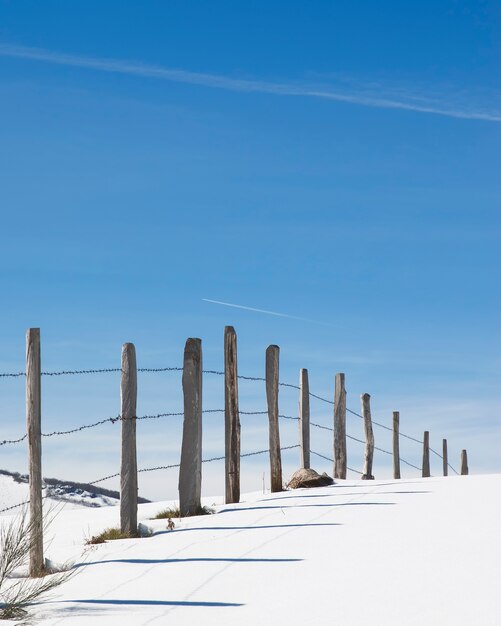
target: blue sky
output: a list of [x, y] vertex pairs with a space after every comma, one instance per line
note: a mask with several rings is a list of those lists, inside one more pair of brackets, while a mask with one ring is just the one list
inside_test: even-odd
[[[122, 342], [135, 341], [140, 366], [180, 365], [186, 337], [202, 337], [205, 367], [221, 369], [223, 325], [232, 323], [238, 332], [241, 373], [262, 376], [266, 345], [280, 344], [282, 380], [296, 382], [300, 366], [309, 368], [312, 390], [332, 397], [334, 373], [346, 372], [349, 406], [358, 411], [360, 393], [372, 393], [374, 417], [389, 424], [392, 410], [401, 410], [402, 430], [419, 437], [428, 428], [435, 448], [448, 436], [453, 461], [468, 447], [472, 471], [499, 471], [500, 424], [499, 282], [501, 90], [499, 72], [501, 5], [497, 2], [290, 2], [26, 2], [0, 1], [0, 165], [1, 255], [0, 370], [18, 371], [24, 368], [24, 332], [29, 325], [42, 327], [44, 369], [118, 366]], [[44, 421], [48, 428], [89, 422], [118, 413], [118, 380], [112, 375], [45, 384]], [[89, 431], [89, 444], [103, 451], [96, 459], [83, 454], [79, 439], [59, 440], [46, 458], [46, 474], [89, 480], [116, 468], [118, 430]], [[179, 380], [143, 375], [137, 413], [177, 410], [181, 403]], [[143, 466], [176, 461], [180, 425], [158, 423], [143, 434]], [[0, 380], [0, 410], [6, 437], [24, 429], [22, 382]], [[147, 496], [175, 495], [177, 476], [155, 476], [141, 486]], [[248, 424], [247, 450], [266, 448], [266, 422]], [[261, 410], [266, 404], [262, 388], [241, 388], [242, 408]], [[221, 451], [220, 416], [204, 425], [208, 453]], [[205, 380], [206, 408], [222, 407], [221, 380]], [[10, 447], [0, 465], [23, 470], [26, 452]], [[221, 492], [222, 468], [210, 468], [204, 490]], [[281, 317], [209, 303], [204, 298], [303, 318]], [[248, 481], [247, 488], [259, 488], [266, 458], [251, 466], [259, 484]], [[283, 391], [283, 411], [296, 412], [297, 397]], [[329, 425], [331, 409], [326, 405], [311, 408]], [[285, 424], [284, 444], [295, 443], [298, 435]], [[315, 445], [330, 456], [332, 445], [325, 437]], [[359, 468], [362, 450], [354, 447], [350, 459]], [[419, 465], [420, 449], [408, 453]], [[388, 469], [382, 457], [380, 476]], [[388, 447], [382, 430], [378, 441]]]

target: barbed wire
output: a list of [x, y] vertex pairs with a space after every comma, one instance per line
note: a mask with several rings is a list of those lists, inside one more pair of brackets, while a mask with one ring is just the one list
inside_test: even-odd
[[[311, 426], [332, 432], [334, 432], [333, 428], [322, 425], [316, 423], [310, 422]], [[419, 470], [417, 471], [422, 471], [422, 468], [415, 465], [409, 462], [402, 458], [400, 458], [400, 461], [413, 468]], [[359, 443], [365, 445], [366, 442], [360, 439], [350, 435], [346, 434], [346, 437]], [[374, 449], [391, 456], [393, 455], [393, 453], [377, 446], [374, 446]], [[358, 472], [361, 474], [363, 472]]]
[[[333, 463], [335, 461], [334, 460], [326, 456], [312, 450], [309, 452], [317, 456]], [[347, 466], [347, 469], [352, 472], [361, 475], [363, 475], [363, 473]]]
[[106, 423], [114, 423], [121, 420], [120, 416], [106, 418], [97, 422], [90, 424], [80, 426], [73, 429], [62, 431], [54, 431], [47, 433], [42, 433], [42, 437], [50, 438], [50, 437], [70, 434], [88, 429], [93, 428]]
[[[176, 468], [180, 468], [180, 463], [139, 469], [137, 473], [143, 473]], [[94, 485], [110, 479], [119, 477], [121, 472], [118, 472], [98, 479], [87, 484]], [[0, 514], [27, 505], [30, 501], [28, 500], [21, 503], [0, 509]], [[269, 452], [269, 449], [265, 449], [241, 454], [241, 458], [264, 454]], [[311, 454], [333, 463], [334, 459], [310, 449]], [[225, 456], [218, 456], [207, 459], [203, 459], [201, 463], [206, 463], [225, 460]], [[421, 472], [421, 468], [401, 458], [399, 461]], [[298, 443], [293, 445], [280, 447], [281, 451], [293, 449], [300, 447]], [[311, 425], [326, 430], [333, 431], [333, 429], [316, 423], [311, 423]], [[347, 466], [348, 470], [359, 475], [363, 475], [363, 472]], [[393, 453], [375, 446], [375, 449], [389, 455]], [[112, 419], [116, 422], [120, 417], [115, 418], [109, 418], [98, 424], [103, 423]], [[361, 440], [354, 437], [347, 436], [361, 443], [366, 443]], [[280, 416], [292, 419], [300, 419], [293, 417], [285, 416]], [[158, 416], [142, 416], [143, 419]], [[436, 455], [441, 456], [434, 449], [433, 451]], [[47, 498], [51, 496], [47, 495], [42, 498]], [[266, 412], [259, 412], [260, 415]], [[449, 467], [455, 471], [453, 467]]]
[[[399, 435], [410, 440], [422, 445], [424, 443], [423, 441], [408, 435], [402, 432], [399, 432]], [[371, 418], [371, 423], [388, 431], [393, 432], [393, 429], [372, 419]], [[350, 413], [360, 418], [360, 419], [364, 419], [362, 415], [348, 408], [346, 410]]]
[[[84, 375], [101, 373], [122, 372], [122, 368], [95, 368], [93, 369], [50, 371], [42, 371], [41, 376], [47, 376]], [[121, 419], [119, 415], [118, 418], [108, 418], [92, 424], [79, 427], [74, 429], [43, 434], [44, 437], [71, 434], [109, 422], [113, 423]], [[138, 372], [151, 373], [173, 371], [183, 371], [183, 367], [152, 367], [150, 368], [137, 368]], [[180, 413], [168, 413], [139, 417], [135, 419], [157, 419], [168, 416], [179, 416], [184, 414]], [[8, 373], [0, 373], [0, 378], [15, 377], [26, 377], [26, 372], [18, 372]], [[265, 378], [252, 376], [238, 375], [238, 379], [263, 382], [267, 382]], [[333, 401], [313, 393], [309, 391], [309, 396], [331, 405], [335, 405]], [[423, 445], [423, 441], [400, 431], [400, 436], [419, 444]], [[0, 441], [0, 446], [23, 442], [26, 436], [14, 440], [6, 440]], [[372, 420], [372, 424], [392, 433], [393, 429], [382, 423]], [[300, 390], [300, 386], [291, 383], [279, 382], [279, 386]], [[224, 376], [226, 372], [217, 370], [202, 370], [204, 374], [210, 374]], [[345, 411], [361, 419], [365, 419], [361, 414], [347, 407]], [[256, 412], [250, 412], [240, 411], [240, 413], [250, 415], [266, 414], [268, 411]], [[223, 413], [224, 409], [203, 410], [203, 413]], [[280, 418], [298, 420], [298, 418], [279, 414]], [[443, 455], [430, 448], [433, 453], [443, 460]], [[448, 467], [458, 475], [457, 471], [451, 464], [447, 463]], [[361, 441], [353, 436], [346, 436], [356, 441]], [[312, 425], [330, 430], [317, 424]]]
[[[416, 438], [399, 431], [399, 436], [403, 437], [421, 445], [424, 445], [424, 441], [420, 440]], [[384, 429], [393, 433], [393, 429], [387, 426], [376, 421], [371, 419], [371, 423]], [[346, 407], [346, 411], [362, 419], [364, 419], [362, 415]], [[438, 452], [430, 447], [429, 450], [441, 459], [445, 458]], [[447, 463], [447, 466], [454, 471], [457, 476], [459, 473], [451, 464]], [[405, 463], [417, 469], [421, 469], [409, 463], [403, 459], [400, 459]], [[392, 454], [387, 451], [374, 447], [388, 454]], [[361, 441], [349, 435], [346, 436], [350, 438], [359, 441]], [[329, 429], [325, 427], [321, 427], [324, 428]]]
[[99, 373], [122, 372], [121, 368], [103, 368], [99, 369], [77, 370], [50, 371], [42, 371], [41, 374], [43, 376], [59, 376], [74, 375], [95, 374]]
[[266, 382], [266, 379], [262, 377], [254, 377], [242, 375], [237, 375], [238, 379], [254, 381], [262, 382]]
[[[66, 430], [59, 430], [46, 433], [42, 433], [42, 437], [49, 438], [51, 437], [72, 434], [108, 423], [114, 423], [125, 420], [119, 415], [106, 418], [90, 424], [81, 425], [81, 426]], [[134, 419], [138, 421], [143, 420], [147, 420], [158, 419], [166, 417], [175, 417], [184, 416], [184, 411], [179, 412], [171, 412], [125, 418], [129, 420]], [[0, 446], [20, 443], [27, 438], [27, 433], [18, 439], [0, 441]], [[267, 415], [269, 411], [238, 411], [243, 415]], [[201, 412], [205, 414], [225, 413], [225, 409], [206, 409]], [[290, 416], [279, 414], [280, 418], [292, 420], [299, 420], [299, 417]]]
[[315, 398], [331, 405], [334, 405], [334, 402], [332, 401], [317, 395], [310, 392], [309, 391], [309, 396]]
[[12, 440], [6, 440], [0, 441], [0, 446], [11, 444], [15, 444], [20, 443], [26, 439], [27, 438], [27, 434], [24, 435], [18, 439]]
[[[180, 467], [179, 463], [175, 464], [139, 469], [137, 473], [142, 473], [151, 472], [159, 470], [171, 469]], [[119, 477], [121, 472], [118, 472], [85, 484], [91, 485], [95, 485], [110, 479]], [[255, 451], [241, 454], [240, 457], [249, 457], [269, 453], [269, 449], [265, 449], [263, 450]], [[1, 509], [0, 510], [0, 514], [14, 509], [29, 504], [29, 499], [27, 501]], [[206, 459], [202, 459], [202, 463], [206, 463], [225, 460], [225, 456], [219, 456]], [[280, 450], [283, 451], [298, 448], [299, 444], [281, 447]], [[44, 498], [51, 497], [47, 495], [42, 497]]]
[[[50, 371], [42, 371], [41, 376], [50, 376], [54, 377], [70, 375], [85, 375], [103, 373], [122, 373], [122, 368], [98, 368], [94, 369], [72, 370]], [[177, 371], [183, 371], [183, 367], [162, 367], [158, 368], [137, 368], [137, 372], [152, 373], [156, 372]], [[16, 372], [14, 373], [0, 373], [0, 378], [17, 377], [26, 377], [26, 372]], [[217, 373], [209, 371], [205, 373]]]
[[[440, 453], [439, 453], [432, 448], [430, 446], [429, 450], [440, 458], [441, 458], [443, 462], [444, 458]], [[459, 475], [459, 473], [448, 461], [447, 463], [447, 467], [451, 469], [457, 475]]]
[[[334, 460], [312, 450], [310, 450], [311, 453], [322, 458], [331, 462], [334, 462]], [[420, 471], [421, 471], [421, 468], [414, 465], [408, 462], [403, 459], [400, 459], [402, 462]], [[363, 475], [363, 472], [361, 472], [352, 468], [348, 467], [347, 468], [347, 469], [358, 474]], [[379, 450], [388, 454], [393, 454], [385, 450], [378, 448], [374, 448]]]
[[[96, 427], [108, 423], [115, 423], [123, 420], [122, 416], [118, 415], [92, 423], [80, 426], [73, 429], [54, 431], [47, 433], [42, 433], [42, 437], [47, 438], [72, 434]], [[159, 419], [166, 417], [176, 417], [183, 416], [185, 412], [167, 412], [141, 416], [132, 417], [127, 419], [146, 420]], [[0, 446], [21, 443], [27, 438], [27, 433], [18, 439], [0, 441]], [[331, 432], [335, 432], [333, 428], [313, 422], [309, 422], [311, 426]], [[266, 415], [269, 411], [238, 411], [244, 415]], [[207, 409], [202, 411], [203, 414], [225, 413], [225, 409]], [[291, 420], [299, 421], [300, 417], [279, 414], [279, 418]], [[345, 437], [364, 445], [364, 441], [347, 433]], [[422, 469], [402, 458], [400, 460], [409, 466], [421, 471]], [[376, 450], [392, 456], [391, 452], [375, 446]], [[443, 456], [430, 447], [430, 451], [443, 460]], [[447, 465], [456, 475], [460, 475], [457, 471], [451, 464], [447, 463]]]
[[421, 472], [422, 472], [422, 467], [419, 467], [409, 462], [404, 459], [400, 458], [400, 461], [409, 466]]
[[[157, 467], [139, 469], [138, 473], [150, 472], [160, 470], [176, 468], [180, 467], [180, 463], [163, 466], [155, 466]], [[253, 456], [268, 453], [269, 449], [262, 450], [246, 453], [240, 454], [240, 458]], [[94, 485], [100, 482], [113, 478], [120, 476], [120, 473], [117, 473], [110, 475], [87, 484]], [[202, 459], [202, 463], [208, 463], [218, 461], [225, 460], [225, 455], [206, 459]], [[297, 448], [299, 447], [299, 443], [294, 445], [287, 446], [279, 448], [282, 451]]]
[[151, 373], [155, 373], [169, 371], [183, 371], [183, 367], [163, 367], [161, 368], [138, 368], [137, 370], [138, 372]]
[[29, 504], [30, 502], [28, 499], [27, 501], [4, 508], [0, 510], [0, 514]]

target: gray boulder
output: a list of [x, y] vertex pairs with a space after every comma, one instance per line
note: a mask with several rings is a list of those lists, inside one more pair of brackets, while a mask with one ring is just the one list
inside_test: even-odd
[[302, 468], [298, 470], [292, 475], [291, 479], [287, 485], [288, 489], [306, 488], [326, 486], [334, 484], [334, 480], [325, 473], [320, 475], [315, 470]]

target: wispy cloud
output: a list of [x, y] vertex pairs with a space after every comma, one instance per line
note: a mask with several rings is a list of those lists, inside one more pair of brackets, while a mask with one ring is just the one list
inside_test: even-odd
[[455, 104], [451, 102], [444, 102], [428, 100], [424, 97], [410, 94], [400, 97], [394, 93], [388, 96], [382, 95], [382, 89], [372, 87], [372, 92], [367, 91], [368, 85], [359, 85], [359, 89], [353, 86], [342, 90], [336, 90], [326, 87], [319, 88], [292, 82], [274, 82], [242, 79], [219, 75], [181, 70], [129, 61], [75, 55], [51, 51], [44, 49], [6, 44], [0, 44], [0, 55], [55, 64], [137, 76], [239, 92], [260, 93], [281, 96], [316, 98], [376, 108], [404, 110], [463, 119], [478, 120], [493, 122], [501, 122], [501, 111], [492, 111]]
[[214, 300], [210, 299], [202, 298], [202, 301], [206, 302], [245, 310], [279, 317], [292, 319], [330, 326], [330, 324], [314, 320], [291, 315], [279, 312], [272, 311], [241, 305], [219, 301]]

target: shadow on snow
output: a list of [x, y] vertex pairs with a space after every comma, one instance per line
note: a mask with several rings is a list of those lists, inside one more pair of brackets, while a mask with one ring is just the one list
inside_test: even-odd
[[366, 506], [391, 506], [397, 504], [393, 502], [384, 503], [386, 502], [350, 502], [348, 503], [336, 503], [328, 504], [324, 503], [318, 504], [307, 504], [285, 505], [281, 505], [246, 507], [235, 509], [229, 508], [220, 510], [217, 514], [232, 512], [265, 510], [276, 509], [295, 509], [302, 508], [325, 507], [329, 507]]
[[111, 563], [147, 564], [159, 564], [204, 562], [211, 563], [280, 563], [299, 562], [303, 560], [298, 558], [228, 558], [194, 557], [192, 558], [179, 558], [157, 559], [112, 559], [99, 561], [85, 562], [79, 563], [74, 566], [76, 568]]
[[64, 602], [72, 602], [82, 604], [114, 605], [135, 606], [176, 606], [199, 607], [239, 607], [244, 605], [241, 603], [220, 602], [202, 601], [186, 601], [164, 600], [139, 600], [107, 599], [79, 599], [75, 600], [68, 600]]

